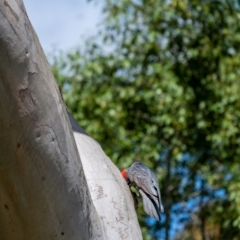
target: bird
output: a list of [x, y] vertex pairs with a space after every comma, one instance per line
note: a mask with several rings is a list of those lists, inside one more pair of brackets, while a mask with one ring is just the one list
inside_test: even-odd
[[[143, 202], [143, 206], [145, 213], [159, 221], [161, 220], [160, 213], [160, 212], [163, 213], [164, 211], [161, 200], [161, 195], [159, 187], [158, 180], [155, 174], [144, 164], [140, 162], [134, 162], [129, 168], [125, 169], [122, 170], [121, 173], [123, 177], [127, 182], [130, 188], [132, 186], [137, 189], [141, 196], [142, 196]], [[137, 202], [139, 201], [134, 201]]]

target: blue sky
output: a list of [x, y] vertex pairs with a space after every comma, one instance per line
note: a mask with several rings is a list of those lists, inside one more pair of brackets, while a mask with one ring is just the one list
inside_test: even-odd
[[28, 15], [33, 26], [40, 40], [42, 46], [46, 54], [50, 52], [55, 47], [65, 51], [83, 43], [83, 39], [97, 32], [97, 25], [101, 20], [101, 5], [94, 3], [89, 3], [85, 0], [50, 0], [46, 1], [32, 0], [24, 0], [24, 2]]

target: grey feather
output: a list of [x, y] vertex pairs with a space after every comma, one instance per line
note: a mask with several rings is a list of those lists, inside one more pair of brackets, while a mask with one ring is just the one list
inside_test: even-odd
[[147, 166], [142, 163], [138, 162], [134, 162], [127, 170], [127, 176], [130, 183], [132, 185], [138, 189], [143, 199], [144, 209], [145, 212], [151, 216], [159, 220], [159, 212], [164, 212], [164, 209], [161, 202], [161, 193], [160, 193], [158, 181], [155, 175]]
[[153, 203], [147, 195], [140, 189], [139, 188], [139, 193], [141, 194], [143, 201], [143, 206], [144, 210], [149, 216], [153, 217], [157, 220], [159, 221], [160, 219], [159, 213], [155, 207], [153, 207]]

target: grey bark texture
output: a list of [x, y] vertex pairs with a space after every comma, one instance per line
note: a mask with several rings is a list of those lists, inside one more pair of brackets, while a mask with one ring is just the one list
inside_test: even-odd
[[84, 133], [74, 120], [70, 119], [74, 130], [74, 135], [61, 97], [45, 56], [29, 20], [22, 0], [0, 0], [0, 240], [42, 240], [65, 239], [69, 240], [108, 239], [132, 239], [137, 240], [142, 238], [128, 187], [121, 177], [118, 170], [105, 155], [98, 143]]

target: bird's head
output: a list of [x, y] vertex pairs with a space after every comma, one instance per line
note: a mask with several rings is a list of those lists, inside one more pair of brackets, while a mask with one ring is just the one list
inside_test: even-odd
[[121, 172], [122, 175], [125, 180], [127, 180], [127, 170], [125, 169], [124, 168]]

